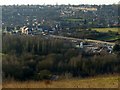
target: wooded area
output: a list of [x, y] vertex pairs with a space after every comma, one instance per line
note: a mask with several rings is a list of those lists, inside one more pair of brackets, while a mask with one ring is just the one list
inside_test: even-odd
[[83, 77], [94, 76], [102, 74], [108, 74], [119, 73], [120, 68], [119, 63], [120, 65], [120, 42], [118, 41], [116, 45], [114, 47], [114, 52], [113, 54], [109, 54], [105, 52], [101, 52], [100, 54], [84, 53], [86, 52], [81, 51], [77, 48], [72, 47], [71, 42], [64, 40], [50, 38], [50, 39], [38, 36], [15, 35], [14, 35], [4, 35], [3, 38], [3, 64], [3, 80], [13, 78], [16, 80], [36, 80], [51, 79], [53, 75], [65, 76], [66, 75], [69, 77]]

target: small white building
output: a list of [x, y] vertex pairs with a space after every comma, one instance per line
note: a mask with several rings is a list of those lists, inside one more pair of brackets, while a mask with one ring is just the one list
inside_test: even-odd
[[27, 26], [25, 26], [21, 28], [21, 33], [24, 34], [28, 35], [29, 29]]

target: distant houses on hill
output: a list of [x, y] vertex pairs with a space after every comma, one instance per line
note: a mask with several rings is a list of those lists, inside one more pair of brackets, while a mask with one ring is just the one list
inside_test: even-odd
[[57, 32], [57, 30], [54, 26], [53, 28], [48, 26], [36, 26], [38, 27], [32, 26], [24, 26], [19, 28], [11, 27], [6, 27], [3, 31], [4, 34], [18, 34], [31, 35], [37, 35], [41, 34], [44, 35], [49, 34], [53, 34]]

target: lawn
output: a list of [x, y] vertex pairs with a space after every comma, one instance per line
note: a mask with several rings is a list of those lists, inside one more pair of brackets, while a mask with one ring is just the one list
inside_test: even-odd
[[116, 74], [116, 76], [104, 76], [100, 77], [102, 76], [97, 77], [82, 79], [78, 78], [80, 79], [76, 78], [78, 79], [68, 79], [64, 80], [52, 81], [27, 81], [23, 82], [13, 81], [9, 81], [3, 82], [3, 88], [118, 88], [119, 79], [120, 77], [119, 78]]

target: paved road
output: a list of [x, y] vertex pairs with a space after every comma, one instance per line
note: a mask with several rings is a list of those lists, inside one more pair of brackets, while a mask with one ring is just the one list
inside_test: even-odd
[[69, 37], [60, 36], [54, 35], [50, 35], [50, 37], [61, 39], [73, 40], [77, 41], [81, 41], [85, 42], [83, 41], [90, 42], [91, 42], [103, 44], [115, 45], [115, 43], [102, 41], [98, 40], [86, 39], [82, 39]]

